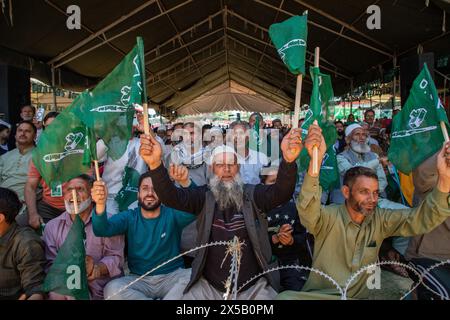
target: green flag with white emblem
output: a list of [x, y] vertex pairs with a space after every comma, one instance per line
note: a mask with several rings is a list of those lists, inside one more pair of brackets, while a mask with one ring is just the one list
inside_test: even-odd
[[269, 35], [282, 60], [288, 68], [291, 73], [296, 74], [305, 74], [305, 61], [307, 37], [307, 14], [300, 16], [294, 16], [280, 23], [272, 24], [269, 29]]
[[84, 107], [87, 102], [86, 96], [87, 92], [84, 92], [76, 98], [71, 105], [58, 115], [52, 123], [42, 133], [36, 148], [33, 151], [32, 159], [34, 164], [43, 178], [49, 186], [56, 186], [88, 171], [91, 166], [90, 160], [94, 155], [85, 155], [86, 151], [91, 150], [88, 135], [88, 130], [82, 121], [76, 115], [75, 110]]
[[143, 44], [142, 39], [138, 38], [137, 44], [127, 56], [116, 66], [112, 72], [103, 79], [89, 94], [89, 103], [84, 105], [81, 109], [77, 109], [77, 114], [86, 125], [94, 130], [96, 136], [102, 139], [108, 147], [108, 155], [114, 160], [119, 159], [126, 150], [128, 143], [132, 136], [132, 126], [136, 106], [141, 105], [146, 100], [145, 93], [144, 61]]
[[448, 119], [443, 106], [440, 100], [433, 80], [425, 63], [424, 67], [413, 83], [409, 96], [402, 110], [393, 118], [391, 142], [388, 154], [388, 158], [396, 167], [401, 172], [408, 174], [418, 166], [425, 160], [441, 149], [444, 141], [444, 137], [439, 123], [443, 120], [448, 130], [449, 124]]

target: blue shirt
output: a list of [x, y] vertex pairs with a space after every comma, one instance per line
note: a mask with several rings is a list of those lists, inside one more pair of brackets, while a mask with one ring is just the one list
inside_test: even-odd
[[[183, 228], [192, 222], [196, 217], [195, 215], [180, 211], [161, 205], [160, 214], [157, 218], [153, 218], [147, 219], [142, 216], [140, 207], [119, 213], [108, 218], [107, 214], [103, 213], [98, 216], [93, 209], [92, 219], [93, 229], [96, 236], [101, 237], [110, 237], [123, 234], [127, 236], [128, 244], [128, 265], [131, 273], [141, 275], [147, 272], [166, 261], [180, 254], [180, 241]], [[149, 275], [166, 274], [184, 266], [182, 258], [178, 258], [153, 272]]]

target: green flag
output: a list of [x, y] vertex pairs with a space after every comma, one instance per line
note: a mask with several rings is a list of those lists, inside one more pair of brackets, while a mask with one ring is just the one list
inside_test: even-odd
[[137, 200], [138, 186], [139, 179], [141, 174], [135, 169], [126, 165], [122, 179], [122, 188], [115, 197], [115, 201], [118, 203], [119, 211], [126, 211], [131, 204]]
[[43, 178], [49, 186], [58, 185], [88, 171], [91, 166], [90, 162], [83, 162], [86, 143], [86, 127], [80, 119], [76, 115], [75, 111], [86, 106], [86, 93], [84, 92], [76, 98], [71, 105], [55, 118], [51, 125], [42, 132], [37, 146], [33, 151], [32, 158], [34, 164]]
[[[301, 127], [302, 131], [302, 138], [305, 139], [310, 125], [316, 120], [321, 128], [327, 147], [327, 153], [325, 154], [320, 173], [320, 181], [324, 190], [330, 190], [338, 183], [339, 179], [335, 152], [332, 149], [337, 137], [336, 129], [334, 125], [331, 121], [327, 121], [327, 118], [331, 117], [331, 108], [334, 95], [331, 83], [331, 79], [328, 75], [321, 73], [319, 67], [311, 67], [310, 70], [313, 83], [313, 89], [310, 101], [310, 107], [305, 117], [305, 119]], [[298, 167], [301, 172], [308, 169], [310, 159], [306, 149], [303, 149], [297, 161]]]
[[319, 180], [320, 180], [320, 184], [325, 191], [330, 191], [339, 186], [339, 174], [337, 164], [336, 152], [333, 145], [329, 145], [323, 159], [320, 171], [320, 175]]
[[59, 248], [58, 253], [44, 281], [43, 288], [44, 292], [55, 292], [64, 295], [71, 296], [78, 300], [89, 300], [89, 295], [88, 282], [86, 272], [84, 239], [86, 238], [83, 221], [77, 214], [62, 246]]
[[305, 62], [307, 38], [307, 14], [300, 16], [294, 16], [280, 23], [272, 24], [269, 29], [269, 35], [282, 60], [288, 68], [291, 73], [296, 74], [300, 73], [305, 74]]
[[135, 110], [135, 105], [141, 105], [146, 99], [144, 89], [146, 84], [144, 75], [143, 48], [142, 39], [138, 38], [138, 43], [128, 55], [123, 59], [119, 65], [89, 93], [89, 104], [84, 105], [82, 109], [77, 110], [77, 114], [89, 128], [93, 128], [96, 136], [102, 139], [108, 148], [108, 155], [114, 160], [119, 159], [126, 150], [128, 143], [132, 136], [132, 127]]
[[414, 81], [408, 98], [402, 110], [393, 118], [391, 143], [388, 154], [388, 158], [396, 167], [401, 172], [408, 174], [418, 166], [425, 160], [441, 149], [444, 141], [443, 134], [440, 125], [440, 121], [444, 121], [448, 129], [449, 124], [447, 116], [443, 106], [440, 100], [434, 82], [425, 63], [422, 71]]
[[87, 166], [91, 165], [92, 161], [97, 160], [96, 139], [94, 131], [92, 128], [86, 127], [85, 130], [85, 140], [83, 158], [82, 164]]

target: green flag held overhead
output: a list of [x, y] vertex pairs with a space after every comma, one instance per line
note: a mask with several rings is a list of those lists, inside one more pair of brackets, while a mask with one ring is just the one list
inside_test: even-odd
[[79, 215], [77, 214], [62, 246], [59, 248], [58, 253], [45, 279], [43, 287], [45, 292], [55, 292], [64, 295], [71, 296], [78, 300], [89, 300], [89, 292], [85, 260], [86, 256], [84, 244], [85, 235], [84, 224]]
[[37, 146], [33, 151], [32, 158], [33, 162], [43, 178], [49, 186], [57, 185], [88, 171], [91, 166], [90, 162], [83, 162], [86, 143], [86, 127], [80, 119], [76, 116], [75, 111], [84, 107], [87, 102], [86, 96], [87, 92], [84, 92], [76, 98], [70, 106], [65, 109], [41, 135]]
[[92, 128], [85, 127], [85, 140], [83, 158], [83, 165], [90, 166], [93, 160], [98, 160], [97, 157], [96, 142], [97, 142], [94, 131]]
[[108, 155], [114, 160], [119, 159], [126, 150], [129, 141], [132, 136], [132, 124], [136, 105], [141, 105], [146, 99], [144, 92], [145, 82], [143, 60], [143, 46], [142, 39], [138, 38], [138, 43], [128, 55], [123, 59], [119, 65], [89, 93], [89, 104], [83, 105], [83, 108], [77, 110], [77, 114], [88, 127], [94, 129], [95, 135], [103, 140], [108, 148]]
[[307, 14], [300, 16], [294, 16], [282, 22], [271, 25], [269, 29], [269, 35], [281, 58], [288, 68], [291, 73], [296, 74], [305, 74], [305, 61], [307, 37]]
[[[302, 138], [305, 139], [310, 125], [316, 120], [321, 128], [327, 147], [327, 151], [324, 158], [320, 172], [320, 183], [324, 190], [330, 190], [336, 186], [339, 181], [339, 176], [337, 167], [336, 156], [333, 146], [337, 138], [336, 128], [331, 121], [326, 121], [332, 116], [332, 102], [334, 95], [329, 75], [321, 73], [319, 67], [311, 67], [310, 70], [313, 83], [313, 89], [310, 101], [310, 107], [301, 126], [302, 130]], [[301, 172], [308, 169], [310, 159], [306, 149], [303, 149], [297, 161], [298, 167]]]
[[425, 160], [441, 149], [444, 141], [444, 137], [440, 125], [440, 121], [445, 122], [447, 129], [449, 126], [447, 115], [439, 98], [434, 82], [425, 63], [422, 71], [414, 81], [408, 98], [402, 110], [393, 118], [391, 143], [388, 154], [388, 158], [396, 167], [401, 172], [408, 174], [418, 166]]

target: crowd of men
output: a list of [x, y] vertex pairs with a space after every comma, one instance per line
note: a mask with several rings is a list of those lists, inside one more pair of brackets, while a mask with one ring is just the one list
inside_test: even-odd
[[[229, 241], [237, 237], [242, 244], [238, 281], [238, 299], [339, 299], [340, 293], [331, 281], [316, 273], [294, 268], [285, 268], [254, 278], [258, 274], [277, 266], [309, 266], [328, 274], [343, 287], [350, 276], [364, 266], [383, 260], [408, 263], [420, 272], [450, 257], [450, 142], [414, 171], [410, 183], [415, 192], [412, 203], [405, 201], [394, 166], [387, 159], [392, 119], [376, 119], [374, 110], [366, 110], [363, 121], [357, 122], [352, 114], [346, 122], [336, 121], [337, 140], [334, 145], [340, 179], [335, 189], [323, 192], [312, 161], [302, 173], [295, 161], [304, 148], [311, 158], [316, 146], [320, 165], [326, 152], [325, 140], [318, 124], [311, 125], [302, 140], [302, 129], [292, 129], [278, 119], [266, 122], [260, 113], [253, 113], [247, 121], [237, 120], [225, 128], [189, 122], [158, 126], [151, 135], [142, 135], [142, 115], [138, 115], [133, 135], [123, 156], [114, 160], [108, 157], [106, 144], [98, 139], [97, 151], [102, 173], [101, 180], [95, 181], [91, 170], [62, 184], [60, 189], [47, 185], [32, 160], [32, 153], [40, 134], [59, 114], [55, 112], [48, 113], [42, 122], [36, 121], [34, 106], [23, 106], [20, 111], [21, 122], [12, 125], [0, 120], [0, 299], [74, 299], [59, 293], [42, 291], [44, 279], [66, 238], [77, 213], [85, 224], [86, 273], [91, 299], [223, 299], [227, 287], [232, 257], [226, 254], [227, 246], [211, 246], [165, 263], [185, 251], [208, 243]], [[424, 283], [417, 288], [412, 297], [420, 299], [450, 298], [450, 266], [445, 265], [424, 273]], [[127, 167], [136, 170], [140, 176], [134, 197], [123, 202], [123, 177]], [[347, 297], [366, 300], [370, 294], [367, 282], [370, 273], [364, 273], [348, 288]], [[390, 271], [417, 281], [417, 276], [399, 265], [385, 266]], [[75, 209], [73, 190], [77, 194], [78, 213]]]

